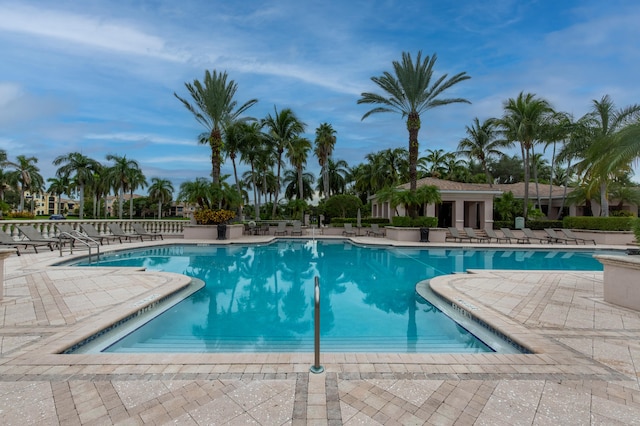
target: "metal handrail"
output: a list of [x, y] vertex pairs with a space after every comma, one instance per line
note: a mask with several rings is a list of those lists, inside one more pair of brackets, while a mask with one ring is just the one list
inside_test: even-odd
[[96, 255], [98, 260], [100, 255], [100, 243], [92, 238], [74, 229], [73, 233], [65, 232], [60, 232], [59, 237], [59, 245], [58, 243], [61, 258], [63, 254], [63, 250], [62, 237], [65, 236], [73, 240], [70, 245], [70, 254], [73, 254], [74, 243], [77, 241], [84, 245], [88, 248], [89, 256], [89, 260], [91, 263], [92, 255], [92, 245], [91, 243], [95, 244], [97, 251]]
[[314, 346], [315, 350], [314, 357], [314, 365], [310, 369], [311, 372], [317, 374], [324, 372], [324, 367], [320, 363], [320, 295], [319, 278], [320, 277], [316, 276], [314, 282]]

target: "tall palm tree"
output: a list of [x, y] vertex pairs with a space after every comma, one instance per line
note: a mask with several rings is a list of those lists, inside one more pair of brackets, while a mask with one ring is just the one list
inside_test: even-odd
[[120, 156], [112, 154], [108, 154], [105, 159], [108, 161], [114, 161], [113, 165], [109, 167], [109, 171], [108, 172], [118, 191], [119, 208], [118, 215], [119, 219], [123, 219], [124, 192], [132, 186], [132, 170], [139, 169], [139, 165], [137, 161], [128, 159], [126, 156]]
[[535, 94], [521, 92], [516, 99], [511, 98], [504, 103], [504, 114], [502, 118], [497, 121], [498, 125], [505, 137], [506, 141], [512, 143], [519, 142], [521, 149], [522, 157], [524, 165], [524, 210], [523, 214], [526, 220], [528, 216], [529, 184], [530, 178], [530, 153], [534, 144], [543, 140], [547, 130], [547, 120], [554, 112], [549, 103], [545, 99], [537, 98]]
[[336, 132], [329, 123], [322, 123], [316, 130], [315, 148], [314, 153], [318, 159], [319, 164], [321, 168], [321, 177], [324, 187], [323, 193], [326, 199], [329, 195], [329, 180], [327, 166], [337, 140], [336, 136]]
[[[407, 119], [406, 124], [409, 135], [409, 170], [410, 190], [415, 192], [417, 184], [417, 166], [419, 147], [418, 135], [421, 125], [421, 113], [436, 107], [453, 103], [471, 103], [463, 98], [441, 98], [442, 93], [456, 84], [470, 78], [464, 71], [449, 78], [446, 73], [433, 81], [433, 69], [437, 58], [435, 54], [425, 57], [423, 61], [421, 50], [417, 55], [415, 65], [409, 53], [403, 52], [401, 62], [393, 61], [394, 75], [385, 71], [381, 77], [372, 77], [371, 79], [385, 94], [379, 94], [366, 92], [361, 94], [358, 104], [372, 104], [379, 105], [363, 115], [362, 120], [373, 114], [384, 112], [397, 112]], [[410, 216], [416, 216], [413, 208]]]
[[265, 136], [261, 131], [261, 123], [254, 122], [245, 126], [244, 133], [243, 142], [239, 147], [241, 161], [250, 164], [250, 170], [243, 174], [243, 179], [247, 186], [253, 189], [254, 195], [254, 217], [259, 220], [260, 210], [260, 195], [261, 195], [259, 182], [261, 174], [259, 172], [262, 164], [266, 164], [265, 168], [269, 168], [268, 159], [270, 158], [269, 153], [265, 145]]
[[503, 155], [501, 148], [504, 148], [505, 142], [497, 139], [497, 132], [495, 120], [490, 119], [482, 121], [482, 124], [477, 117], [474, 118], [472, 126], [466, 126], [466, 130], [467, 136], [459, 141], [457, 154], [466, 156], [470, 159], [475, 159], [479, 161], [484, 172], [488, 183], [492, 188], [493, 180], [488, 168], [488, 160], [492, 157], [498, 157]]
[[230, 122], [238, 120], [240, 115], [256, 103], [258, 99], [252, 99], [239, 106], [234, 99], [237, 89], [237, 85], [234, 80], [227, 81], [227, 72], [219, 73], [215, 70], [211, 73], [206, 69], [203, 83], [196, 79], [191, 83], [185, 83], [193, 104], [186, 99], [174, 94], [194, 116], [198, 122], [206, 128], [208, 136], [205, 140], [211, 148], [212, 180], [216, 184], [220, 181], [221, 153], [223, 144], [222, 133], [224, 121]]
[[145, 176], [141, 169], [137, 168], [132, 168], [128, 177], [129, 183], [128, 187], [130, 195], [129, 202], [129, 207], [130, 219], [134, 218], [133, 217], [133, 211], [134, 191], [139, 188], [143, 189], [148, 186]]
[[[302, 187], [299, 186], [301, 181], [297, 170], [294, 169], [284, 170], [283, 179], [283, 185], [285, 189], [284, 193], [286, 198], [290, 200], [294, 198], [294, 197], [299, 200], [312, 200], [314, 194], [312, 185], [315, 180], [315, 178], [313, 174], [306, 172], [302, 173]], [[302, 197], [300, 197], [300, 193], [302, 193]]]
[[625, 150], [620, 147], [638, 145], [637, 141], [640, 136], [640, 126], [638, 126], [638, 120], [640, 116], [640, 105], [636, 104], [617, 109], [609, 96], [605, 95], [600, 101], [594, 100], [591, 115], [593, 120], [592, 131], [588, 138], [588, 147], [585, 153], [583, 161], [578, 164], [578, 169], [588, 174], [592, 179], [596, 180], [599, 186], [601, 211], [601, 216], [609, 216], [608, 189], [608, 184], [620, 169], [627, 167], [634, 155], [619, 155]]
[[30, 191], [32, 195], [40, 188], [43, 187], [43, 179], [39, 172], [39, 168], [35, 165], [39, 160], [35, 157], [27, 157], [23, 155], [18, 155], [15, 162], [6, 161], [5, 164], [14, 168], [15, 170], [7, 174], [9, 179], [20, 193], [20, 201], [18, 211], [21, 212], [24, 210], [25, 191]]
[[291, 164], [296, 170], [298, 178], [298, 187], [299, 191], [298, 195], [298, 199], [304, 199], [303, 186], [303, 167], [306, 165], [308, 154], [312, 146], [310, 141], [306, 138], [296, 137], [291, 142], [286, 154]]
[[324, 177], [322, 177], [318, 180], [318, 184], [316, 190], [324, 195], [325, 198], [329, 198], [333, 194], [342, 194], [346, 192], [349, 177], [351, 173], [349, 169], [348, 164], [345, 160], [334, 160], [329, 158], [326, 165], [328, 182], [328, 193], [324, 194], [325, 188]]
[[77, 186], [79, 190], [79, 218], [83, 220], [84, 204], [84, 196], [86, 185], [92, 182], [94, 172], [99, 166], [98, 162], [86, 156], [79, 152], [73, 152], [58, 157], [53, 160], [53, 165], [60, 166], [55, 174], [59, 177], [66, 177], [72, 180]]
[[58, 199], [58, 206], [57, 210], [59, 214], [62, 214], [62, 194], [70, 192], [70, 183], [68, 177], [56, 177], [52, 178], [48, 178], [46, 182], [49, 182], [49, 186], [46, 191], [55, 195]]
[[269, 140], [277, 154], [276, 167], [277, 165], [277, 188], [272, 210], [272, 217], [275, 219], [280, 189], [280, 184], [282, 157], [285, 150], [289, 148], [293, 140], [305, 131], [305, 123], [301, 122], [292, 110], [288, 108], [283, 109], [280, 113], [274, 106], [274, 115], [269, 114], [262, 122], [268, 131]]
[[151, 180], [151, 184], [148, 191], [148, 194], [150, 198], [158, 203], [158, 219], [162, 219], [162, 205], [170, 201], [171, 201], [174, 188], [172, 184], [169, 180], [153, 177]]

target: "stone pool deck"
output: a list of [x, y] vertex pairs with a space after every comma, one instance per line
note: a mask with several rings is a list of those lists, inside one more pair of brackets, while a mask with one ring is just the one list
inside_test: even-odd
[[[322, 354], [323, 374], [309, 373], [314, 354], [105, 354], [61, 355], [54, 352], [150, 301], [183, 286], [187, 281], [179, 275], [123, 268], [89, 269], [49, 266], [59, 260], [58, 251], [9, 257], [5, 262], [4, 296], [0, 302], [0, 420], [3, 425], [141, 424], [232, 425], [256, 424], [331, 425], [379, 424], [388, 425], [529, 425], [640, 424], [640, 313], [603, 302], [602, 272], [538, 272], [488, 271], [437, 278], [432, 286], [445, 297], [462, 302], [485, 320], [537, 351], [530, 355], [482, 354], [478, 355], [418, 354]], [[108, 249], [135, 247], [140, 243], [125, 243]], [[384, 239], [359, 239], [366, 243], [384, 243]]]

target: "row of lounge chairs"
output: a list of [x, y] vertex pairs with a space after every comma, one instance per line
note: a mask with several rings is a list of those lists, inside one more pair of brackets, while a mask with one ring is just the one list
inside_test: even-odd
[[84, 224], [80, 225], [83, 231], [82, 235], [79, 231], [73, 229], [71, 225], [67, 224], [55, 224], [59, 232], [59, 238], [44, 238], [41, 233], [32, 226], [17, 226], [21, 236], [21, 240], [15, 240], [12, 236], [1, 230], [0, 231], [0, 247], [11, 248], [15, 248], [18, 255], [20, 255], [20, 247], [27, 248], [33, 248], [37, 254], [39, 247], [48, 247], [51, 251], [60, 246], [68, 243], [73, 245], [75, 239], [86, 237], [102, 245], [106, 242], [118, 240], [120, 242], [137, 240], [144, 241], [144, 239], [154, 240], [158, 238], [163, 239], [162, 233], [146, 231], [141, 224], [132, 224], [134, 233], [125, 233], [117, 223], [108, 224], [111, 234], [100, 234], [96, 228], [90, 224]]
[[513, 231], [508, 228], [501, 228], [502, 236], [500, 236], [492, 229], [488, 228], [484, 230], [485, 235], [477, 234], [473, 228], [465, 227], [463, 235], [456, 227], [449, 227], [447, 236], [444, 241], [465, 242], [485, 242], [510, 243], [514, 242], [518, 243], [527, 244], [534, 242], [541, 243], [583, 244], [590, 243], [596, 244], [595, 240], [576, 236], [570, 229], [560, 229], [561, 235], [555, 229], [549, 228], [544, 229], [545, 235], [541, 237], [537, 235], [529, 228], [521, 228], [523, 236], [517, 236]]

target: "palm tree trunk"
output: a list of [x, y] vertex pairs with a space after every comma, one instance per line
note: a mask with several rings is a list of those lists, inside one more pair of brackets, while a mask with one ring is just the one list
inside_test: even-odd
[[304, 199], [303, 182], [303, 170], [301, 166], [297, 166], [298, 183], [298, 187], [299, 199], [302, 200]]
[[554, 140], [553, 145], [553, 147], [551, 163], [551, 170], [550, 179], [549, 194], [548, 209], [547, 216], [550, 220], [551, 218], [552, 194], [552, 193], [554, 177], [555, 155], [556, 149], [556, 143]]
[[133, 217], [133, 187], [132, 190], [130, 192], [130, 201], [129, 199], [130, 205], [129, 212], [130, 214], [130, 218], [128, 219], [132, 219]]
[[162, 207], [162, 199], [161, 197], [158, 201], [158, 219], [161, 219]]
[[526, 148], [524, 143], [521, 143], [521, 147], [522, 155], [524, 163], [524, 182], [525, 186], [524, 191], [523, 214], [526, 221], [528, 215], [528, 210], [529, 188], [529, 153], [528, 148]]
[[608, 217], [609, 215], [609, 206], [607, 192], [607, 184], [606, 180], [602, 179], [604, 180], [600, 183], [600, 193], [601, 203], [600, 201], [601, 209], [600, 216], [604, 217]]
[[569, 158], [567, 166], [567, 171], [565, 179], [564, 187], [563, 196], [561, 204], [560, 209], [556, 218], [556, 219], [560, 219], [566, 200], [567, 191], [571, 164], [571, 159]]
[[[410, 112], [407, 121], [407, 128], [409, 132], [409, 169], [410, 191], [415, 192], [417, 188], [417, 166], [419, 150], [418, 134], [421, 125], [420, 120], [420, 115], [416, 112]], [[415, 206], [410, 206], [408, 212], [410, 217], [415, 218], [416, 216], [416, 210]]]
[[124, 195], [124, 190], [123, 186], [120, 186], [119, 191], [119, 219], [123, 219], [123, 213]]
[[[234, 174], [236, 190], [241, 197], [242, 199], [242, 195], [239, 182], [235, 160], [236, 155], [234, 154], [236, 153], [231, 153], [230, 156], [232, 163]], [[242, 218], [243, 207], [243, 203], [241, 202], [238, 208], [238, 218]]]
[[84, 207], [84, 183], [80, 183], [79, 186], [79, 199], [80, 197], [79, 204], [79, 219], [81, 220], [83, 219]]
[[276, 213], [279, 193], [280, 191], [280, 180], [281, 166], [283, 149], [279, 149], [278, 152], [278, 162], [277, 166], [276, 185], [276, 191], [274, 196], [274, 200], [272, 208], [272, 219], [276, 219]]
[[[536, 193], [537, 205], [540, 210], [541, 208], [541, 201], [539, 187], [538, 179], [537, 166], [536, 162], [534, 162], [533, 165], [534, 183], [535, 181]], [[531, 158], [535, 160], [534, 144], [531, 147]]]

